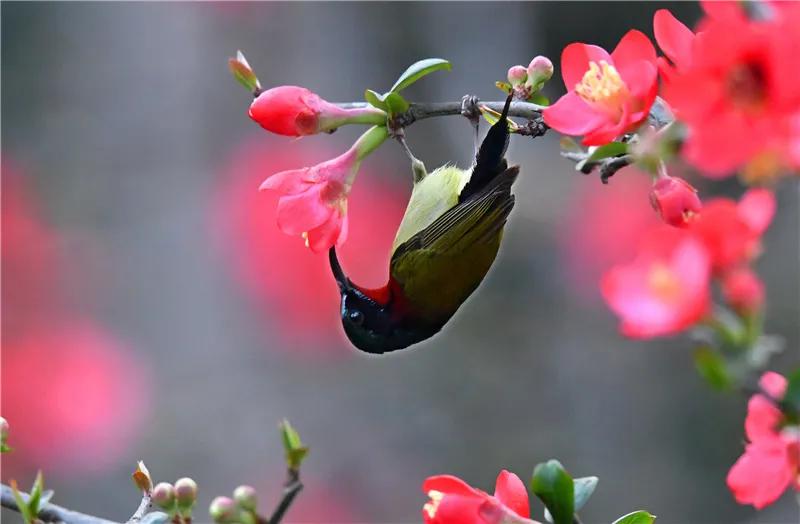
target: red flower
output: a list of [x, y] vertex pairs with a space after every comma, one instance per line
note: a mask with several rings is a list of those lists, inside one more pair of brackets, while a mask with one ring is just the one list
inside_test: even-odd
[[756, 509], [760, 509], [776, 501], [789, 486], [794, 485], [796, 490], [800, 490], [800, 427], [792, 426], [780, 427], [785, 422], [783, 414], [775, 403], [783, 398], [787, 385], [786, 379], [777, 373], [767, 372], [761, 377], [760, 386], [772, 399], [762, 394], [755, 394], [749, 401], [745, 429], [749, 441], [743, 454], [732, 467], [727, 477], [727, 484], [739, 504], [752, 504]]
[[697, 190], [687, 182], [680, 178], [667, 176], [658, 179], [653, 186], [650, 195], [650, 202], [653, 207], [667, 224], [678, 227], [686, 227], [694, 216], [703, 207], [697, 194]]
[[775, 209], [774, 195], [764, 188], [747, 191], [738, 205], [732, 200], [724, 198], [714, 199], [707, 202], [702, 211], [690, 226], [691, 231], [699, 235], [710, 255], [714, 271], [719, 274], [738, 265], [744, 264], [757, 256], [760, 250], [760, 238], [771, 220]]
[[557, 131], [570, 135], [584, 135], [583, 145], [603, 145], [634, 128], [646, 118], [657, 93], [657, 75], [655, 50], [647, 37], [639, 31], [631, 30], [622, 39], [610, 55], [601, 47], [579, 43], [570, 44], [564, 49], [561, 62], [562, 74], [568, 93], [543, 112], [545, 122]]
[[269, 177], [260, 186], [260, 190], [273, 189], [283, 194], [278, 203], [278, 225], [283, 232], [289, 235], [302, 235], [310, 249], [315, 252], [327, 251], [332, 245], [341, 246], [347, 238], [348, 225], [347, 214], [347, 199], [362, 159], [384, 141], [387, 135], [386, 128], [375, 127], [366, 133], [345, 153], [333, 159], [308, 168], [280, 172]]
[[685, 158], [710, 176], [721, 177], [754, 161], [750, 178], [762, 178], [781, 166], [794, 164], [797, 159], [792, 145], [797, 134], [794, 122], [800, 110], [800, 92], [796, 87], [800, 81], [800, 55], [797, 50], [800, 40], [792, 26], [800, 17], [787, 14], [770, 21], [751, 21], [734, 13], [732, 4], [725, 6], [706, 3], [712, 15], [701, 22], [701, 32], [695, 36], [667, 12], [658, 11], [654, 20], [655, 32], [659, 45], [676, 66], [677, 73], [662, 62], [661, 69], [665, 76], [665, 98], [673, 106], [679, 119], [688, 126], [689, 135], [682, 151]]
[[710, 259], [705, 247], [692, 235], [682, 230], [660, 226], [649, 233], [638, 256], [633, 263], [614, 267], [605, 274], [601, 282], [601, 291], [606, 301], [614, 312], [621, 318], [621, 332], [627, 336], [637, 338], [648, 338], [678, 333], [694, 325], [706, 315], [709, 309]]
[[531, 524], [527, 490], [518, 476], [503, 469], [497, 479], [494, 496], [470, 486], [459, 478], [448, 475], [431, 476], [423, 482], [422, 490], [431, 499], [423, 507], [422, 515], [425, 524], [486, 524], [526, 522]]
[[386, 115], [382, 110], [369, 106], [351, 109], [343, 109], [325, 100], [306, 88], [295, 86], [280, 86], [262, 92], [252, 103], [249, 110], [249, 116], [267, 130], [277, 134], [292, 136], [310, 135], [325, 131], [331, 131], [345, 124], [385, 124]]
[[[277, 138], [263, 138], [245, 143], [234, 151], [220, 176], [219, 186], [212, 192], [214, 199], [209, 219], [218, 250], [241, 289], [258, 309], [254, 315], [271, 342], [264, 346], [273, 350], [288, 350], [295, 356], [305, 355], [354, 356], [342, 334], [338, 310], [339, 297], [326, 257], [312, 256], [301, 242], [284, 234], [275, 226], [278, 196], [274, 191], [260, 192], [255, 190], [266, 172], [275, 172], [294, 165], [300, 157], [312, 163], [331, 154], [318, 142], [294, 141], [288, 144]], [[366, 165], [350, 196], [348, 213], [352, 220], [348, 241], [339, 254], [343, 264], [354, 279], [368, 287], [378, 287], [386, 283], [391, 245], [408, 197], [404, 184], [397, 182], [388, 169]]]
[[36, 331], [3, 343], [3, 413], [13, 429], [12, 445], [19, 451], [9, 458], [54, 472], [100, 471], [136, 457], [126, 456], [133, 439], [139, 431], [148, 403], [149, 386], [141, 363], [114, 339], [92, 323], [73, 323], [61, 326], [42, 326]]
[[747, 314], [759, 310], [763, 305], [765, 292], [763, 283], [757, 275], [749, 268], [739, 268], [724, 274], [722, 281], [722, 290], [725, 300], [737, 311], [743, 314]]

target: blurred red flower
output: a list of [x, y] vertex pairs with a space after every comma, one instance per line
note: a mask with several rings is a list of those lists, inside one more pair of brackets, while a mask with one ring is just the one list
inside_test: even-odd
[[749, 442], [746, 446], [744, 454], [734, 464], [727, 477], [727, 484], [739, 504], [752, 504], [756, 509], [760, 509], [776, 501], [787, 488], [793, 485], [800, 492], [800, 427], [794, 426], [781, 427], [784, 422], [784, 416], [777, 404], [785, 394], [787, 382], [783, 376], [773, 372], [767, 372], [761, 377], [760, 386], [771, 399], [762, 394], [753, 395], [749, 401], [745, 429]]
[[554, 129], [567, 135], [584, 135], [583, 145], [601, 145], [609, 142], [635, 127], [646, 118], [657, 93], [657, 74], [655, 49], [649, 39], [639, 31], [631, 30], [622, 39], [610, 55], [601, 47], [579, 43], [572, 43], [563, 50], [561, 62], [562, 76], [568, 93], [543, 112], [545, 122]]
[[608, 305], [621, 319], [620, 329], [624, 335], [635, 338], [648, 338], [676, 334], [690, 327], [699, 321], [708, 313], [710, 306], [710, 258], [702, 243], [694, 236], [685, 231], [661, 225], [648, 232], [636, 259], [630, 264], [615, 266], [605, 274], [601, 282], [601, 291]]
[[11, 425], [11, 442], [16, 452], [8, 457], [12, 464], [19, 462], [59, 474], [71, 474], [77, 471], [100, 471], [118, 463], [129, 449], [143, 419], [148, 400], [148, 382], [142, 365], [114, 339], [90, 322], [73, 321], [61, 326], [42, 326], [36, 331], [3, 344], [2, 388], [3, 392], [2, 412]]
[[658, 179], [654, 184], [650, 194], [650, 201], [653, 207], [667, 224], [677, 227], [687, 227], [690, 221], [703, 207], [697, 194], [697, 190], [682, 178], [666, 176]]
[[739, 204], [728, 198], [720, 198], [709, 200], [689, 228], [700, 237], [711, 257], [712, 266], [715, 273], [719, 274], [752, 260], [759, 254], [761, 247], [761, 237], [771, 221], [775, 211], [774, 195], [766, 189], [753, 189], [744, 194]]
[[745, 267], [735, 269], [726, 273], [722, 278], [722, 291], [724, 299], [735, 311], [745, 315], [759, 310], [763, 305], [765, 297], [764, 284], [755, 272], [749, 268]]
[[749, 181], [764, 179], [782, 167], [799, 167], [796, 142], [800, 134], [797, 123], [800, 112], [800, 55], [797, 51], [800, 41], [796, 28], [800, 20], [800, 10], [777, 8], [779, 14], [767, 20], [749, 21], [733, 3], [707, 1], [704, 5], [709, 15], [699, 24], [700, 32], [695, 35], [663, 9], [658, 11], [654, 19], [655, 34], [660, 47], [674, 64], [674, 68], [662, 59], [659, 65], [665, 80], [664, 97], [673, 107], [679, 119], [689, 127], [689, 135], [682, 151], [688, 161], [712, 177], [723, 177], [744, 166]]
[[459, 478], [449, 475], [440, 475], [427, 478], [423, 484], [422, 489], [430, 499], [423, 507], [422, 515], [425, 524], [492, 524], [522, 522], [522, 519], [528, 519], [530, 515], [528, 495], [526, 488], [518, 476], [503, 469], [497, 478], [494, 496], [470, 486]]
[[[339, 296], [326, 257], [313, 254], [301, 242], [282, 233], [276, 226], [277, 195], [272, 192], [259, 192], [258, 187], [266, 175], [296, 166], [298, 162], [315, 163], [329, 155], [329, 151], [315, 142], [297, 141], [287, 144], [258, 140], [244, 143], [232, 154], [230, 163], [224, 168], [215, 197], [211, 218], [218, 244], [245, 292], [263, 307], [262, 315], [282, 338], [282, 346], [317, 354], [346, 349], [339, 319]], [[348, 211], [352, 219], [349, 240], [340, 253], [343, 265], [355, 280], [369, 287], [379, 287], [386, 283], [392, 240], [404, 212], [408, 193], [384, 171], [375, 168], [372, 159], [363, 168], [350, 196]]]

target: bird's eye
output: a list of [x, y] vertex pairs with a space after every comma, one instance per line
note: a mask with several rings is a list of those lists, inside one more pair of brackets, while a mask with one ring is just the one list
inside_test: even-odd
[[357, 310], [353, 310], [348, 315], [350, 322], [354, 324], [359, 326], [363, 324], [364, 320], [364, 316], [362, 312]]

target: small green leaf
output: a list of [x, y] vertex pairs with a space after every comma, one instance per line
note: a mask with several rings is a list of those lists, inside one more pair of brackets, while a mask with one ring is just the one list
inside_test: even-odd
[[1, 443], [0, 446], [0, 453], [5, 453], [10, 452], [14, 449], [4, 443]]
[[545, 505], [552, 517], [554, 524], [572, 524], [574, 509], [574, 484], [572, 479], [557, 460], [551, 460], [545, 463], [538, 464], [534, 470], [531, 481], [530, 489]]
[[260, 82], [251, 68], [245, 57], [241, 51], [237, 51], [237, 56], [228, 60], [229, 68], [236, 80], [251, 92], [259, 91], [261, 88]]
[[411, 65], [397, 80], [390, 90], [392, 92], [398, 92], [404, 89], [423, 77], [433, 72], [440, 70], [451, 70], [451, 65], [449, 61], [438, 58], [428, 58], [430, 59], [421, 60]]
[[408, 102], [400, 95], [394, 92], [390, 92], [385, 95], [385, 101], [387, 108], [387, 112], [392, 115], [405, 112], [409, 107]]
[[614, 521], [613, 524], [651, 524], [655, 521], [656, 517], [648, 512], [643, 510], [639, 510], [623, 516]]
[[286, 419], [280, 423], [280, 428], [283, 440], [285, 455], [288, 467], [293, 470], [297, 470], [308, 453], [308, 448], [303, 446], [298, 433]]
[[800, 369], [795, 370], [787, 376], [788, 382], [787, 388], [782, 402], [799, 413], [800, 413]]
[[591, 153], [587, 159], [588, 162], [593, 162], [608, 158], [624, 155], [628, 152], [628, 144], [621, 142], [611, 142], [597, 148]]
[[42, 492], [39, 504], [40, 508], [40, 509], [47, 504], [48, 504], [51, 499], [54, 495], [54, 490], [50, 489]]
[[706, 382], [713, 388], [720, 391], [725, 391], [730, 389], [733, 383], [725, 361], [714, 349], [708, 346], [701, 346], [694, 351], [694, 362], [697, 371]]
[[550, 102], [549, 98], [544, 95], [540, 93], [537, 93], [530, 97], [528, 101], [542, 106], [549, 106]]
[[582, 152], [582, 148], [573, 138], [566, 136], [562, 136], [559, 141], [560, 148], [565, 151], [570, 152]]
[[[599, 481], [598, 477], [594, 476], [590, 476], [573, 479], [574, 487], [574, 512], [576, 513], [582, 509], [593, 493]], [[550, 515], [549, 510], [545, 509], [545, 519], [549, 522], [553, 522], [552, 516]]]
[[495, 84], [496, 87], [502, 91], [507, 95], [511, 93], [513, 89], [513, 88], [510, 83], [501, 81], [497, 81]]
[[388, 110], [387, 105], [384, 99], [384, 96], [370, 89], [366, 89], [364, 95], [364, 97], [367, 103], [379, 109], [386, 111]]
[[39, 470], [31, 490], [28, 505], [30, 511], [34, 516], [38, 515], [41, 496], [43, 491], [44, 483], [42, 471]]
[[17, 508], [26, 524], [32, 524], [37, 515], [32, 514], [27, 503], [20, 492], [19, 492], [17, 483], [13, 478], [10, 482], [10, 486], [17, 506]]

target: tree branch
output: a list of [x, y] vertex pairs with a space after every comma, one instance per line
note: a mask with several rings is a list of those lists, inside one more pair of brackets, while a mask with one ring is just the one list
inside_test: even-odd
[[288, 477], [286, 485], [284, 489], [283, 496], [280, 502], [269, 518], [266, 524], [276, 524], [280, 523], [286, 513], [297, 495], [303, 489], [303, 485], [299, 478], [299, 471], [290, 469], [288, 473]]
[[[462, 115], [463, 101], [429, 103], [411, 103], [407, 111], [395, 115], [393, 120], [398, 127], [407, 127], [419, 120], [443, 116]], [[510, 107], [509, 116], [524, 118], [531, 120], [535, 120], [541, 117], [541, 112], [546, 106], [520, 101], [513, 101]], [[503, 110], [506, 101], [499, 101], [481, 102], [473, 97], [473, 103], [479, 104], [499, 113]], [[345, 109], [364, 108], [370, 105], [364, 102], [353, 102], [351, 103], [339, 103], [335, 105]]]
[[[64, 508], [54, 504], [48, 503], [43, 505], [39, 512], [38, 518], [45, 522], [56, 522], [68, 524], [119, 524], [117, 522], [85, 514]], [[11, 488], [3, 483], [0, 487], [0, 505], [8, 509], [19, 512], [19, 510]], [[30, 496], [26, 493], [21, 493], [24, 499]]]

